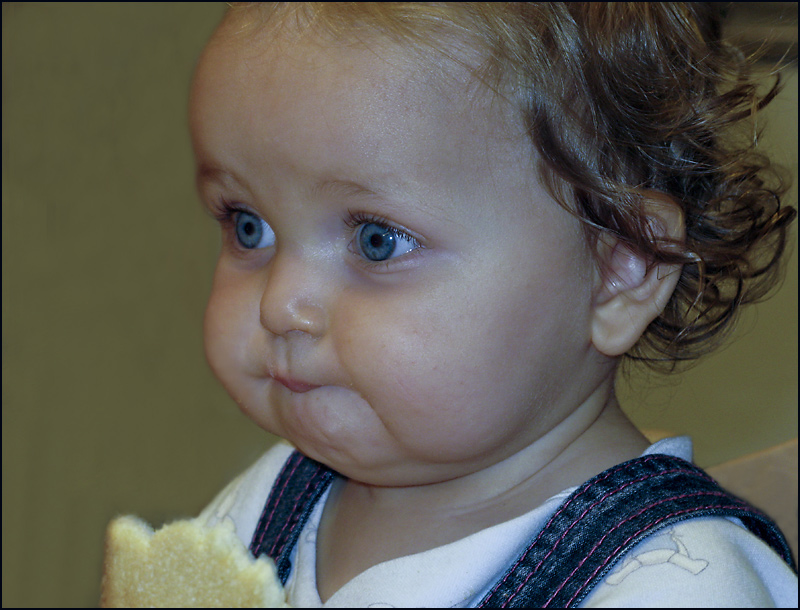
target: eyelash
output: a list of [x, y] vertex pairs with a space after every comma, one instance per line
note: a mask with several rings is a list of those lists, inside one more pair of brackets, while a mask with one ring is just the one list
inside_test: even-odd
[[250, 212], [246, 208], [237, 204], [231, 203], [223, 199], [216, 203], [211, 211], [212, 215], [219, 223], [224, 224], [231, 223], [236, 213], [243, 212]]
[[[348, 210], [347, 215], [344, 220], [345, 225], [353, 231], [364, 224], [375, 224], [391, 233], [396, 237], [408, 240], [414, 244], [416, 248], [422, 247], [418, 240], [403, 230], [394, 226], [384, 218], [373, 214]], [[253, 213], [243, 205], [232, 203], [222, 198], [213, 207], [211, 211], [213, 217], [222, 225], [229, 225], [234, 222], [235, 214], [242, 212]], [[375, 266], [387, 266], [390, 260], [382, 261], [371, 261], [365, 260], [364, 264]]]
[[230, 252], [239, 257], [250, 257], [263, 250], [258, 248], [246, 248], [240, 243], [236, 233], [236, 214], [245, 213], [256, 216], [260, 216], [243, 205], [221, 198], [213, 202], [210, 211], [211, 216], [219, 223], [222, 228], [225, 241], [230, 244]]
[[[361, 226], [368, 224], [375, 224], [390, 233], [396, 238], [407, 240], [413, 244], [415, 248], [410, 254], [422, 247], [418, 240], [404, 230], [393, 225], [387, 220], [380, 216], [368, 213], [360, 212], [356, 212], [348, 210], [347, 216], [344, 224], [354, 232]], [[363, 258], [362, 263], [366, 265], [386, 267], [395, 259], [388, 259], [384, 261], [371, 261]]]
[[391, 233], [396, 237], [401, 237], [412, 241], [418, 244], [416, 239], [401, 229], [394, 226], [384, 218], [379, 216], [367, 213], [349, 211], [345, 220], [345, 225], [352, 230], [356, 230], [360, 226], [366, 224], [374, 224]]

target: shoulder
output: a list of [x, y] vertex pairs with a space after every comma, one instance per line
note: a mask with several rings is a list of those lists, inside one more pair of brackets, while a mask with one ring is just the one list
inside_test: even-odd
[[581, 605], [588, 607], [797, 607], [798, 577], [769, 546], [743, 527], [737, 520], [718, 517], [703, 517], [686, 520], [668, 527], [648, 537], [623, 556], [602, 583], [597, 586]]
[[249, 543], [274, 482], [278, 476], [286, 461], [294, 451], [293, 447], [283, 442], [278, 442], [262, 455], [259, 459], [227, 485], [202, 512], [197, 518], [211, 526], [227, 518], [233, 522], [238, 536], [246, 546]]

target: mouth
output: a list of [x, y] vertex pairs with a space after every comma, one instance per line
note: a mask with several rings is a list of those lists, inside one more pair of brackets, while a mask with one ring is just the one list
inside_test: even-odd
[[315, 385], [292, 379], [274, 376], [273, 379], [294, 393], [305, 393], [322, 386]]

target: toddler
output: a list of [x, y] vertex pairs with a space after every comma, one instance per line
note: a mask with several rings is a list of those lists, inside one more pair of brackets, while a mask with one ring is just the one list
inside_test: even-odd
[[623, 356], [666, 367], [697, 356], [720, 336], [741, 304], [764, 295], [773, 282], [794, 210], [778, 203], [782, 190], [767, 180], [768, 163], [755, 153], [752, 131], [738, 142], [731, 131], [776, 93], [757, 98], [741, 57], [720, 41], [719, 23], [706, 3], [242, 3], [232, 5], [199, 61], [192, 89], [190, 115], [200, 197], [221, 225], [223, 241], [205, 320], [206, 355], [213, 371], [246, 415], [263, 429], [284, 438], [207, 507], [208, 519], [230, 518], [253, 553], [273, 556], [292, 605], [304, 607], [455, 607], [784, 605], [797, 603], [797, 578], [784, 539], [766, 516], [724, 492], [690, 463], [691, 447], [685, 437], [650, 444], [621, 412], [614, 393], [614, 378]]

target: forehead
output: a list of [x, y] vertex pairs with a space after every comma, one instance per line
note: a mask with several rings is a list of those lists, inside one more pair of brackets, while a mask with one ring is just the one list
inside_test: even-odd
[[199, 165], [242, 168], [255, 175], [267, 167], [277, 175], [328, 180], [349, 180], [369, 187], [402, 184], [411, 198], [423, 199], [420, 183], [432, 187], [488, 178], [508, 182], [532, 177], [531, 145], [512, 106], [476, 81], [469, 65], [448, 58], [446, 54], [418, 52], [378, 35], [353, 41], [286, 27], [263, 27], [246, 19], [257, 19], [250, 10], [226, 19], [213, 37], [198, 67], [192, 91], [191, 118], [194, 143]]
[[[379, 102], [393, 103], [398, 111], [409, 111], [435, 116], [438, 123], [457, 122], [456, 117], [469, 112], [483, 111], [481, 123], [493, 122], [491, 134], [508, 135], [499, 126], [504, 122], [516, 136], [521, 120], [514, 108], [483, 85], [474, 73], [482, 58], [462, 42], [438, 40], [436, 46], [391, 39], [377, 31], [354, 26], [352, 31], [340, 30], [336, 34], [321, 25], [308, 26], [298, 22], [301, 18], [290, 19], [293, 9], [283, 9], [285, 14], [266, 18], [258, 7], [230, 11], [213, 36], [202, 58], [194, 81], [193, 102], [210, 87], [220, 94], [237, 95], [237, 91], [246, 93], [258, 89], [274, 98], [278, 85], [295, 84], [295, 103], [314, 98], [337, 101], [347, 98], [361, 98], [364, 105]], [[436, 114], [436, 109], [447, 106], [448, 112]]]

